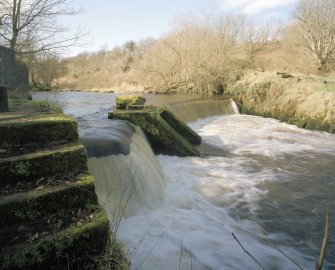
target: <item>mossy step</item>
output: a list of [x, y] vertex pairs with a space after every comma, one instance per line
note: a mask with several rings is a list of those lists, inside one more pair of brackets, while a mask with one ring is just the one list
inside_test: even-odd
[[8, 117], [4, 117], [0, 118], [0, 148], [21, 147], [28, 145], [42, 146], [57, 142], [73, 142], [78, 140], [77, 123], [72, 117], [63, 115], [35, 115], [16, 118], [9, 114]]
[[47, 150], [24, 155], [5, 158], [0, 158], [0, 187], [13, 186], [17, 185], [18, 182], [30, 182], [35, 181], [41, 178], [47, 178], [51, 177], [55, 178], [66, 177], [66, 176], [70, 177], [86, 171], [87, 169], [86, 149], [80, 144], [75, 144], [51, 150]]
[[56, 214], [61, 215], [67, 215], [71, 212], [75, 211], [87, 204], [95, 204], [97, 200], [94, 189], [94, 177], [89, 175], [84, 175], [75, 181], [54, 186], [45, 187], [41, 189], [37, 188], [28, 192], [17, 193], [0, 197], [0, 227], [10, 225], [16, 223], [28, 221], [37, 221], [42, 218], [46, 218], [47, 216]]
[[128, 96], [116, 96], [115, 100], [117, 109], [127, 109], [129, 105], [130, 106], [133, 106], [144, 105], [146, 101], [146, 98], [140, 96], [130, 95]]
[[184, 123], [164, 107], [156, 108], [134, 111], [125, 111], [117, 110], [108, 114], [108, 118], [126, 120], [135, 124], [141, 127], [145, 133], [153, 149], [157, 153], [161, 153], [180, 156], [200, 156], [199, 152], [193, 145], [201, 143], [201, 137], [197, 134]]
[[9, 269], [83, 269], [93, 263], [92, 260], [94, 257], [103, 255], [110, 240], [110, 234], [109, 221], [104, 211], [100, 211], [92, 220], [80, 227], [73, 225], [65, 229], [54, 234], [41, 239], [34, 243], [13, 247], [2, 252], [0, 260], [0, 268], [4, 270]]

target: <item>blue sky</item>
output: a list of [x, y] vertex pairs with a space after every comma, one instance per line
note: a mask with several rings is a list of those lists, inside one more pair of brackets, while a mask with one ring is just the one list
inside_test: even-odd
[[85, 11], [81, 14], [77, 16], [69, 18], [63, 18], [61, 21], [69, 27], [77, 28], [78, 25], [90, 32], [88, 45], [84, 47], [73, 48], [70, 54], [76, 54], [85, 51], [96, 51], [102, 48], [111, 49], [116, 46], [121, 45], [128, 40], [133, 40], [137, 41], [149, 37], [157, 38], [170, 31], [173, 20], [178, 16], [187, 16], [191, 13], [195, 15], [200, 14], [206, 9], [208, 9], [228, 14], [241, 13], [259, 20], [265, 20], [266, 18], [275, 17], [284, 21], [288, 20], [292, 11], [298, 0], [195, 0], [73, 0], [73, 6], [77, 8], [82, 7]]

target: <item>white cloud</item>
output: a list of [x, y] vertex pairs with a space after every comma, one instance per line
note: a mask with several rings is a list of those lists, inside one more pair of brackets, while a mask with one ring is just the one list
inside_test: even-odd
[[255, 14], [274, 9], [289, 6], [294, 4], [298, 2], [298, 0], [222, 0], [222, 4], [224, 9], [228, 11], [228, 10], [238, 12], [245, 14]]
[[251, 3], [255, 1], [256, 0], [223, 0], [222, 2], [224, 10], [225, 9], [231, 10], [234, 9], [240, 9]]

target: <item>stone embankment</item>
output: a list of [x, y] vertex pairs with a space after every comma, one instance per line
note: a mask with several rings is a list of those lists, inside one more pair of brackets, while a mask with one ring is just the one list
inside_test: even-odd
[[108, 263], [117, 261], [118, 265], [127, 265], [117, 243], [111, 237], [109, 221], [104, 211], [98, 202], [94, 189], [94, 178], [87, 172], [87, 160], [85, 150], [79, 141], [76, 121], [70, 117], [62, 115], [3, 113], [0, 117], [0, 225], [1, 230], [0, 269], [99, 269], [103, 261]]

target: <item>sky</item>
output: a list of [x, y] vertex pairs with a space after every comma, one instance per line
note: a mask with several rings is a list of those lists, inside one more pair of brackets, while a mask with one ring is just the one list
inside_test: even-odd
[[254, 18], [257, 20], [265, 20], [269, 18], [274, 18], [286, 21], [290, 18], [292, 11], [299, 0], [191, 0], [73, 0], [73, 7], [80, 8], [84, 10], [81, 14], [65, 18], [61, 18], [60, 22], [70, 28], [77, 29], [79, 26], [89, 33], [85, 46], [72, 48], [69, 54], [74, 55], [86, 51], [97, 51], [102, 48], [108, 50], [121, 45], [128, 40], [138, 41], [149, 37], [158, 38], [171, 30], [174, 21], [176, 17], [181, 16], [200, 15], [205, 10], [209, 10], [225, 14], [236, 14], [240, 13]]

